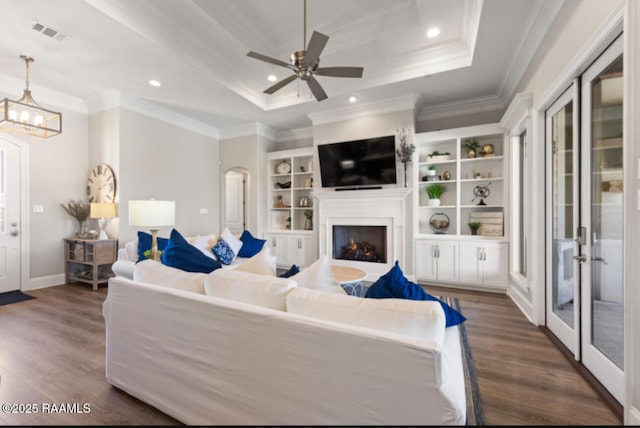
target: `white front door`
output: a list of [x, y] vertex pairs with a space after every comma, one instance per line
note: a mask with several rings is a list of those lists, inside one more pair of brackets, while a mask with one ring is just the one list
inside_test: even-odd
[[0, 137], [0, 293], [20, 289], [21, 279], [21, 240], [20, 235], [21, 231], [20, 216], [20, 147]]

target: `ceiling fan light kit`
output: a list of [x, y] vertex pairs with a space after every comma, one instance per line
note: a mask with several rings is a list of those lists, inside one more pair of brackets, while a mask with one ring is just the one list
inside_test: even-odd
[[294, 74], [280, 81], [263, 91], [265, 94], [272, 94], [297, 79], [306, 81], [311, 92], [318, 102], [327, 98], [327, 94], [314, 76], [342, 77], [353, 78], [361, 78], [363, 74], [363, 67], [331, 67], [319, 68], [320, 60], [320, 56], [328, 41], [329, 37], [314, 30], [307, 48], [306, 43], [306, 0], [304, 2], [304, 21], [303, 50], [295, 51], [290, 57], [290, 63], [285, 62], [268, 56], [251, 51], [247, 53], [249, 57], [287, 68], [291, 70]]

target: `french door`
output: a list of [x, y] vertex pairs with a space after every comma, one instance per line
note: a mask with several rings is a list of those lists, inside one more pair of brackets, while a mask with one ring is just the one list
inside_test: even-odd
[[546, 112], [546, 132], [549, 149], [547, 159], [547, 193], [548, 197], [547, 226], [547, 271], [546, 325], [573, 354], [607, 389], [618, 401], [623, 402], [624, 387], [623, 358], [623, 200], [622, 41], [620, 37], [596, 60]]

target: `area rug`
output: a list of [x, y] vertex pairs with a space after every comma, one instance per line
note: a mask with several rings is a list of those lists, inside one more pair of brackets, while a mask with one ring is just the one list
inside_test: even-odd
[[[467, 410], [467, 421], [466, 425], [471, 426], [485, 426], [484, 414], [473, 358], [464, 323], [459, 325], [459, 333], [463, 355], [463, 366], [465, 382], [465, 386]], [[462, 313], [458, 299], [454, 298], [441, 296], [440, 299], [458, 311]]]
[[17, 291], [13, 291], [2, 293], [0, 293], [0, 306], [32, 299], [36, 298], [34, 297], [23, 293], [19, 290], [15, 290]]

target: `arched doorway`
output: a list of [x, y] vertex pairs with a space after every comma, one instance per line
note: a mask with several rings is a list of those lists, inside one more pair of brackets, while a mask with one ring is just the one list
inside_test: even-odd
[[248, 204], [247, 198], [249, 186], [249, 171], [243, 168], [235, 167], [225, 172], [224, 179], [224, 193], [223, 197], [224, 203], [223, 212], [223, 228], [227, 228], [234, 234], [239, 234], [246, 229], [246, 226], [249, 221], [248, 216]]

